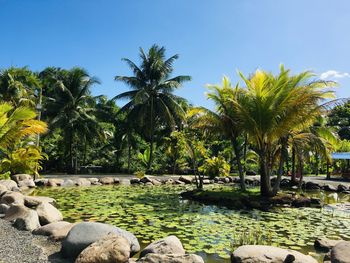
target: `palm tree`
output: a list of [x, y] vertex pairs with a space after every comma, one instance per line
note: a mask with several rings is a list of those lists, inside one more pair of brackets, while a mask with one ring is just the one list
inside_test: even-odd
[[[279, 74], [275, 76], [264, 71], [257, 70], [251, 77], [247, 78], [240, 73], [240, 75], [246, 86], [246, 95], [240, 101], [236, 100], [232, 100], [237, 117], [241, 120], [242, 127], [247, 134], [250, 140], [259, 156], [259, 161], [261, 181], [261, 194], [264, 196], [272, 196], [277, 193], [283, 170], [283, 166], [286, 150], [288, 146], [288, 136], [295, 130], [305, 130], [313, 124], [317, 116], [324, 112], [325, 108], [319, 103], [325, 99], [333, 96], [333, 92], [326, 89], [333, 85], [333, 82], [315, 81], [310, 80], [314, 75], [307, 71], [290, 77], [290, 72], [281, 65]], [[272, 189], [270, 178], [277, 161], [278, 176], [274, 188]]]
[[47, 129], [46, 123], [41, 121], [35, 120], [36, 115], [35, 111], [27, 107], [23, 106], [15, 108], [9, 103], [0, 103], [0, 150], [2, 154], [12, 152], [19, 142], [20, 142], [25, 138], [35, 135], [44, 133]]
[[245, 191], [245, 173], [241, 158], [242, 152], [239, 141], [239, 136], [242, 136], [243, 132], [240, 126], [240, 120], [236, 116], [234, 109], [231, 104], [233, 99], [239, 101], [244, 94], [243, 90], [237, 86], [236, 87], [232, 87], [231, 83], [227, 77], [223, 77], [222, 85], [210, 85], [208, 87], [211, 91], [207, 96], [216, 104], [216, 111], [214, 112], [202, 107], [192, 109], [191, 114], [196, 114], [197, 117], [193, 123], [194, 127], [200, 128], [210, 134], [223, 134], [225, 138], [231, 141], [237, 164], [241, 185], [241, 189]]
[[0, 70], [0, 99], [4, 101], [10, 102], [13, 106], [19, 106], [21, 105], [34, 107], [37, 103], [36, 98], [41, 88], [40, 78], [26, 67], [20, 68], [11, 67], [5, 70]]
[[153, 45], [146, 54], [141, 47], [140, 52], [141, 63], [139, 67], [133, 62], [126, 58], [123, 59], [133, 71], [133, 76], [116, 76], [115, 80], [123, 82], [129, 86], [131, 90], [120, 94], [114, 97], [114, 99], [128, 99], [129, 101], [126, 105], [121, 108], [120, 112], [126, 112], [129, 119], [134, 121], [144, 132], [150, 143], [150, 157], [147, 169], [150, 170], [153, 159], [153, 153], [155, 134], [155, 129], [161, 125], [173, 128], [177, 125], [180, 125], [185, 113], [179, 103], [180, 98], [173, 94], [174, 90], [180, 87], [182, 83], [191, 79], [191, 76], [181, 76], [171, 77], [173, 70], [173, 63], [178, 58], [178, 54], [166, 59], [165, 54], [165, 48]]
[[46, 91], [49, 96], [45, 102], [45, 118], [49, 121], [50, 129], [53, 130], [58, 129], [62, 131], [63, 137], [63, 142], [65, 146], [65, 155], [68, 161], [67, 168], [69, 172], [77, 173], [77, 160], [78, 142], [86, 145], [94, 139], [103, 135], [101, 127], [95, 116], [96, 111], [95, 102], [95, 98], [91, 97], [90, 88], [94, 85], [100, 82], [95, 78], [90, 76], [84, 69], [78, 68], [73, 68], [70, 70], [66, 70], [51, 68], [47, 68], [41, 75], [46, 86]]

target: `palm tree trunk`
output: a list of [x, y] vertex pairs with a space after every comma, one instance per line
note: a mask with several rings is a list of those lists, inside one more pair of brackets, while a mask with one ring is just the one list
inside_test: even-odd
[[285, 161], [288, 157], [287, 144], [287, 142], [284, 138], [282, 141], [280, 157], [279, 168], [278, 170], [277, 179], [274, 185], [273, 190], [273, 195], [276, 195], [278, 192], [280, 188], [280, 183], [282, 178], [283, 172], [283, 165]]
[[295, 158], [296, 160], [296, 154], [294, 146], [292, 149], [292, 174], [291, 179], [292, 183], [296, 182], [296, 173], [295, 166], [296, 162]]
[[128, 141], [128, 169], [127, 167], [128, 171], [128, 174], [130, 174], [130, 169], [131, 155], [131, 146], [129, 142], [129, 138]]
[[153, 106], [154, 108], [153, 101], [153, 96], [151, 99], [151, 124], [150, 122], [151, 130], [151, 134], [150, 151], [150, 156], [149, 161], [147, 167], [148, 172], [151, 168], [152, 163], [153, 159], [153, 152], [154, 136], [154, 111]]
[[270, 176], [267, 163], [266, 157], [264, 153], [263, 153], [261, 154], [260, 155], [259, 161], [260, 169], [260, 189], [261, 195], [265, 197], [269, 197], [273, 196], [273, 194], [271, 186]]
[[233, 147], [237, 164], [238, 171], [239, 173], [240, 181], [240, 185], [242, 190], [246, 190], [245, 181], [245, 172], [242, 165], [240, 156], [240, 152], [237, 140], [237, 138], [233, 138], [231, 142], [232, 142]]

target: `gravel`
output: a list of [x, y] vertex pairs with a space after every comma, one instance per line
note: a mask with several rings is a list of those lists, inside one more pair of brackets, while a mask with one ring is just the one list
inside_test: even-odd
[[41, 236], [33, 236], [30, 232], [24, 231], [20, 231], [12, 227], [10, 223], [4, 220], [0, 219], [0, 263], [45, 263], [49, 262], [58, 263], [68, 263], [71, 261], [64, 259], [62, 259], [59, 253], [60, 247], [60, 243], [49, 241], [47, 237]]

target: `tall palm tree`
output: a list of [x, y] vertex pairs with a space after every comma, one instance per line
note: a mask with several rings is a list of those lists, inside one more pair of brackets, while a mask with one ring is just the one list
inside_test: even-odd
[[53, 68], [47, 68], [41, 75], [44, 79], [46, 87], [46, 93], [48, 89], [49, 96], [46, 100], [45, 105], [45, 117], [49, 122], [50, 130], [60, 129], [63, 133], [65, 149], [65, 156], [67, 156], [67, 168], [69, 172], [77, 173], [77, 166], [75, 161], [77, 158], [78, 142], [86, 145], [94, 138], [102, 135], [102, 129], [95, 116], [96, 109], [94, 99], [91, 95], [90, 88], [99, 82], [96, 78], [92, 77], [82, 68], [73, 68], [70, 70], [57, 69]]
[[176, 55], [166, 58], [165, 55], [165, 48], [153, 45], [147, 53], [140, 47], [140, 54], [141, 62], [139, 66], [127, 58], [122, 59], [126, 62], [133, 72], [133, 76], [116, 76], [115, 80], [123, 82], [129, 86], [131, 90], [118, 95], [113, 99], [128, 99], [129, 101], [126, 105], [121, 108], [120, 112], [126, 112], [129, 119], [134, 121], [144, 132], [150, 144], [150, 157], [147, 168], [150, 169], [153, 159], [153, 153], [155, 133], [156, 128], [163, 125], [173, 128], [177, 125], [181, 125], [181, 122], [184, 116], [184, 112], [179, 103], [180, 98], [173, 94], [174, 90], [180, 87], [182, 83], [191, 79], [191, 76], [181, 76], [171, 77], [173, 70], [173, 63], [180, 56]]
[[200, 128], [204, 130], [208, 133], [216, 133], [223, 134], [225, 138], [231, 141], [237, 164], [238, 171], [241, 183], [241, 189], [245, 190], [245, 173], [241, 159], [242, 151], [239, 141], [239, 136], [242, 136], [243, 132], [240, 123], [241, 121], [236, 117], [235, 108], [231, 104], [233, 99], [239, 101], [241, 97], [245, 95], [243, 90], [237, 86], [236, 87], [232, 87], [231, 83], [227, 77], [223, 77], [222, 85], [209, 85], [208, 88], [212, 91], [207, 96], [215, 103], [216, 107], [215, 112], [202, 107], [192, 109], [191, 114], [196, 114], [198, 118], [195, 118], [193, 123], [194, 127]]
[[[313, 74], [307, 71], [293, 76], [291, 76], [289, 70], [285, 70], [281, 65], [279, 74], [275, 76], [273, 74], [258, 70], [251, 76], [248, 79], [241, 74], [240, 75], [246, 86], [246, 96], [240, 100], [232, 100], [237, 116], [241, 121], [243, 129], [247, 132], [250, 140], [259, 156], [259, 161], [261, 181], [261, 194], [264, 196], [272, 196], [277, 193], [282, 174], [286, 149], [288, 145], [288, 135], [295, 130], [305, 130], [313, 124], [317, 116], [323, 113], [325, 109], [320, 103], [325, 99], [333, 96], [333, 92], [327, 89], [335, 83], [315, 80], [311, 81]], [[274, 189], [272, 188], [270, 178], [277, 161], [278, 173], [277, 180]]]

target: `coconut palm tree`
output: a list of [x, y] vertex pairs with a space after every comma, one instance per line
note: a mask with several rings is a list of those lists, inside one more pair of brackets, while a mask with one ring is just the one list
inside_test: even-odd
[[129, 86], [131, 90], [118, 95], [113, 99], [128, 99], [129, 101], [119, 111], [127, 113], [128, 119], [133, 120], [144, 133], [150, 143], [150, 157], [147, 168], [150, 169], [153, 159], [153, 152], [156, 129], [162, 125], [173, 128], [178, 125], [181, 125], [184, 116], [184, 112], [179, 103], [180, 98], [173, 94], [174, 90], [180, 87], [182, 83], [191, 79], [190, 76], [181, 76], [171, 77], [173, 70], [173, 62], [178, 59], [178, 55], [171, 56], [170, 58], [165, 58], [165, 48], [153, 45], [147, 53], [140, 47], [140, 54], [141, 62], [139, 66], [127, 58], [122, 59], [126, 62], [133, 72], [133, 76], [116, 76], [115, 80], [123, 82]]
[[242, 136], [243, 132], [240, 125], [240, 121], [237, 117], [234, 108], [231, 104], [233, 99], [239, 101], [241, 97], [245, 95], [243, 90], [237, 86], [236, 87], [232, 87], [231, 83], [227, 77], [223, 77], [222, 85], [209, 85], [208, 88], [212, 91], [207, 94], [208, 98], [214, 101], [216, 108], [215, 112], [202, 107], [193, 108], [190, 113], [198, 115], [194, 120], [192, 126], [203, 129], [206, 133], [213, 134], [222, 134], [227, 139], [231, 141], [236, 161], [241, 184], [241, 189], [245, 190], [245, 173], [241, 158], [242, 154], [242, 148], [239, 142], [239, 136]]
[[[295, 130], [304, 130], [310, 127], [314, 122], [317, 116], [323, 113], [325, 109], [320, 103], [325, 99], [334, 96], [332, 91], [327, 89], [335, 83], [315, 80], [311, 81], [313, 74], [307, 71], [296, 75], [291, 76], [289, 70], [285, 70], [281, 65], [279, 74], [275, 75], [264, 71], [258, 70], [248, 78], [239, 73], [246, 86], [246, 95], [240, 101], [236, 100], [232, 100], [237, 117], [241, 120], [241, 124], [244, 130], [248, 135], [250, 140], [259, 156], [259, 161], [261, 181], [261, 194], [264, 196], [272, 196], [277, 193], [283, 170], [283, 165], [285, 158], [286, 149], [288, 146], [288, 136]], [[276, 165], [278, 170], [277, 180], [274, 188], [272, 188], [270, 178]]]
[[98, 79], [91, 77], [83, 68], [73, 68], [70, 70], [57, 69], [53, 68], [47, 68], [41, 75], [44, 79], [43, 81], [46, 86], [46, 91], [49, 96], [46, 100], [45, 105], [45, 118], [48, 120], [51, 131], [58, 129], [62, 131], [65, 151], [65, 156], [67, 156], [67, 171], [77, 173], [77, 153], [79, 144], [87, 144], [95, 138], [103, 135], [101, 127], [95, 116], [96, 111], [95, 100], [91, 95], [90, 90], [92, 86], [99, 83]]

